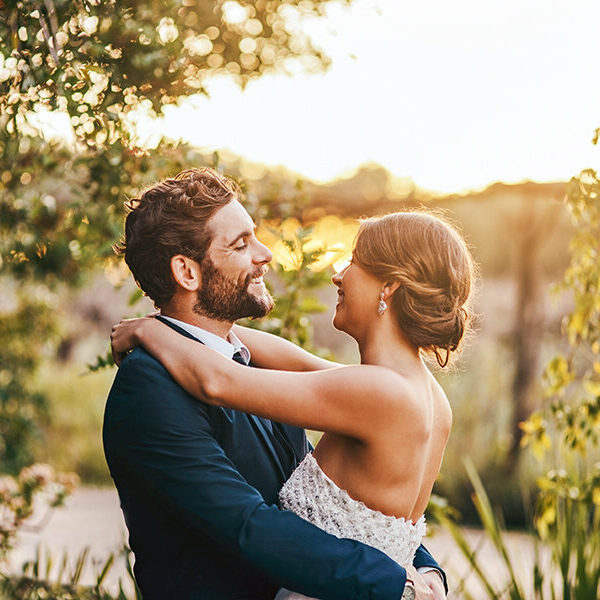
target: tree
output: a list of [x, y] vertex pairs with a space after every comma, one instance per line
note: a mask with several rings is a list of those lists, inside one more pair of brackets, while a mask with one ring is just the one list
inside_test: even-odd
[[515, 359], [514, 374], [512, 384], [512, 398], [513, 410], [510, 427], [511, 439], [502, 467], [505, 473], [513, 474], [518, 464], [522, 431], [519, 426], [539, 404], [537, 398], [539, 390], [540, 357], [543, 336], [542, 291], [540, 256], [545, 241], [551, 238], [551, 234], [556, 225], [557, 213], [551, 210], [541, 211], [535, 198], [524, 198], [518, 217], [512, 220], [510, 227], [516, 240], [516, 310], [514, 326], [511, 335]]

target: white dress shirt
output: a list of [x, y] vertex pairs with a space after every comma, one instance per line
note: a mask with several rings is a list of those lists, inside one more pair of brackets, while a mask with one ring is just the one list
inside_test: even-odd
[[226, 339], [199, 327], [162, 314], [163, 318], [171, 322], [187, 332], [210, 348], [231, 359], [235, 353], [239, 353], [246, 364], [249, 364], [251, 356], [248, 349], [235, 334], [231, 331]]

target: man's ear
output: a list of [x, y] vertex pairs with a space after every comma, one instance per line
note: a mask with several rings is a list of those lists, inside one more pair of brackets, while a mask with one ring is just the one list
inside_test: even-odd
[[170, 266], [172, 274], [177, 284], [187, 291], [196, 291], [200, 289], [202, 284], [201, 277], [201, 269], [198, 262], [184, 255], [179, 254], [174, 256], [170, 260]]

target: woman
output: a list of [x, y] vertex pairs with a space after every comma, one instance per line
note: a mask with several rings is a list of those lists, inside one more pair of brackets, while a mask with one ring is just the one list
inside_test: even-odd
[[[342, 366], [313, 356], [290, 343], [264, 333], [235, 326], [235, 332], [250, 349], [256, 369], [248, 369], [191, 340], [186, 339], [153, 318], [123, 321], [113, 329], [112, 343], [116, 355], [140, 343], [159, 360], [189, 393], [208, 403], [259, 415], [273, 420], [325, 432], [314, 451], [303, 460], [280, 491], [281, 505], [339, 537], [351, 537], [382, 550], [403, 566], [409, 566], [425, 532], [424, 512], [440, 467], [451, 426], [451, 410], [445, 394], [423, 362], [423, 353], [433, 353], [443, 368], [463, 337], [469, 316], [467, 309], [473, 273], [472, 259], [463, 238], [439, 217], [423, 212], [399, 212], [361, 223], [351, 263], [332, 278], [339, 291], [333, 325], [353, 337], [359, 345], [361, 365]], [[277, 599], [304, 598], [292, 592], [281, 591]]]

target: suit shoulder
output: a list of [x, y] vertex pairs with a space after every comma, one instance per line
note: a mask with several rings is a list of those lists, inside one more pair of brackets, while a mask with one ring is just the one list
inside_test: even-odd
[[105, 412], [105, 425], [127, 420], [132, 428], [137, 429], [169, 427], [182, 428], [184, 423], [194, 424], [199, 417], [206, 418], [207, 405], [195, 399], [176, 382], [162, 364], [151, 355], [141, 348], [135, 348], [125, 359], [117, 372], [107, 400]]
[[187, 396], [186, 392], [179, 386], [160, 362], [142, 348], [135, 348], [124, 360], [116, 373], [109, 397], [109, 401], [115, 397], [124, 395], [134, 399], [159, 397], [168, 391], [170, 395], [180, 396]]
[[134, 373], [140, 370], [151, 369], [159, 369], [166, 371], [164, 367], [154, 356], [149, 353], [142, 347], [136, 347], [127, 355], [121, 364], [118, 372], [129, 373]]

